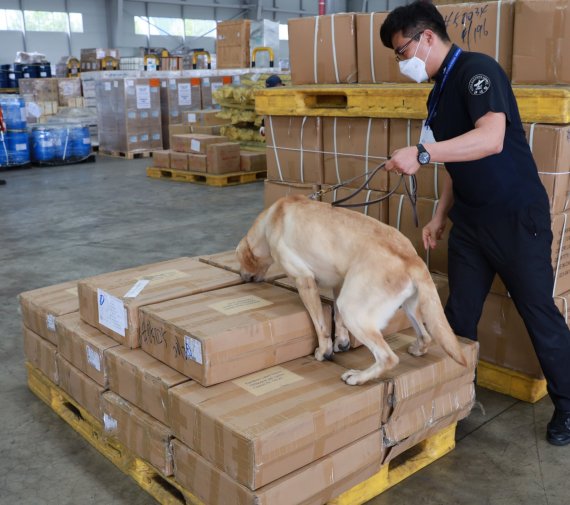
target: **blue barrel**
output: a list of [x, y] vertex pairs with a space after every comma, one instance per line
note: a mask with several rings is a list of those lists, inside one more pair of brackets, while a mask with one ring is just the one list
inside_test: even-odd
[[25, 78], [39, 78], [40, 76], [39, 66], [36, 64], [29, 64], [25, 66], [24, 66], [22, 70], [22, 77]]
[[91, 142], [89, 132], [89, 128], [80, 124], [48, 124], [32, 126], [32, 157], [33, 161], [41, 164], [55, 164], [59, 165], [69, 163], [77, 162], [87, 157], [91, 152]]
[[50, 63], [49, 62], [47, 63], [37, 64], [38, 72], [38, 77], [43, 78], [48, 78], [52, 76], [51, 67]]
[[28, 131], [18, 132], [9, 132], [4, 133], [0, 131], [0, 166], [6, 167], [26, 164], [30, 162], [30, 155], [28, 135]]
[[9, 74], [12, 70], [12, 66], [9, 64], [1, 64], [0, 67], [0, 88], [8, 88], [9, 86]]
[[0, 95], [0, 107], [2, 108], [4, 120], [5, 121], [7, 130], [25, 130], [27, 126], [25, 101], [22, 97], [15, 95], [8, 95]]
[[87, 157], [91, 152], [91, 138], [88, 126], [78, 124], [76, 125], [69, 125], [68, 129], [69, 133], [68, 148], [69, 152], [68, 157], [71, 159], [82, 159]]

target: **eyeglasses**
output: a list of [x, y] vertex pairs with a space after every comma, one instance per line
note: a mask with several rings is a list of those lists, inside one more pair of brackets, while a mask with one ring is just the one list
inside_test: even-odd
[[397, 62], [404, 61], [402, 57], [409, 46], [414, 40], [418, 40], [416, 39], [423, 34], [423, 30], [419, 32], [418, 32], [410, 38], [410, 40], [400, 47], [395, 49], [395, 58]]

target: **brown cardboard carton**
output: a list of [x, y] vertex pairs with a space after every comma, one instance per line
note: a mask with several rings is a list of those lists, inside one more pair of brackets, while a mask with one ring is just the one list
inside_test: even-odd
[[431, 272], [447, 274], [448, 253], [447, 244], [451, 226], [448, 222], [442, 238], [438, 243], [436, 249], [425, 250], [422, 237], [422, 228], [431, 220], [439, 202], [438, 200], [434, 200], [422, 198], [418, 198], [416, 206], [419, 224], [417, 228], [415, 224], [412, 206], [409, 198], [405, 195], [392, 195], [389, 199], [389, 224], [397, 229], [411, 241], [420, 257], [422, 258]]
[[512, 82], [520, 84], [570, 84], [570, 54], [568, 50], [570, 46], [570, 5], [567, 0], [519, 0], [515, 6], [515, 22], [513, 48], [513, 71]]
[[452, 41], [464, 50], [483, 53], [495, 59], [510, 77], [512, 68], [513, 54], [514, 9], [515, 0], [503, 0], [499, 2], [495, 1], [446, 5], [439, 5], [438, 9], [444, 18], [449, 36]]
[[78, 98], [82, 96], [82, 92], [81, 79], [76, 78], [57, 78], [58, 96], [59, 105], [65, 107], [70, 106], [70, 99], [72, 100]]
[[396, 150], [405, 147], [415, 146], [419, 143], [422, 125], [422, 121], [414, 119], [390, 119], [389, 138], [389, 144], [388, 151], [391, 155]]
[[240, 153], [240, 170], [248, 172], [261, 171], [267, 171], [267, 157], [266, 152], [261, 152], [241, 150]]
[[160, 151], [153, 151], [153, 166], [159, 168], [170, 168], [170, 150], [164, 150]]
[[170, 155], [170, 168], [174, 169], [187, 171], [189, 168], [188, 155], [184, 152], [176, 152], [172, 151]]
[[[325, 184], [336, 184], [354, 179], [347, 183], [348, 187], [359, 188], [365, 181], [367, 175], [372, 173], [377, 166], [386, 161], [388, 154], [388, 144], [389, 120], [377, 118], [361, 118], [323, 117], [324, 180]], [[386, 170], [380, 169], [367, 185], [368, 189], [380, 191], [388, 191], [388, 176]]]
[[229, 68], [248, 68], [250, 64], [250, 20], [241, 20], [217, 22], [216, 54], [217, 58], [216, 64], [218, 69]]
[[86, 279], [79, 284], [80, 314], [84, 321], [100, 330], [120, 343], [132, 348], [140, 347], [139, 324], [139, 314], [138, 309], [142, 306], [205, 291], [242, 283], [239, 276], [210, 266], [189, 258], [171, 260], [100, 275]]
[[72, 281], [21, 293], [19, 298], [23, 321], [24, 325], [43, 338], [47, 339], [53, 344], [57, 345], [57, 341], [55, 320], [59, 316], [79, 311], [79, 301], [77, 289], [77, 281]]
[[207, 146], [207, 172], [213, 174], [222, 174], [235, 172], [239, 172], [240, 168], [240, 144], [237, 142], [224, 142], [222, 143], [212, 144]]
[[355, 15], [343, 13], [330, 15], [312, 17], [292, 18], [288, 20], [291, 75], [291, 80], [294, 85], [307, 84], [330, 84], [353, 83], [357, 82], [358, 76], [357, 69]]
[[398, 63], [395, 58], [394, 51], [384, 46], [380, 38], [380, 29], [388, 14], [387, 12], [373, 12], [375, 13], [357, 14], [356, 19], [357, 48], [358, 80], [359, 83], [381, 83], [385, 82], [404, 83], [408, 83], [413, 82], [401, 74]]
[[106, 57], [119, 58], [119, 50], [112, 48], [82, 48], [80, 54], [81, 60], [95, 60], [102, 59]]
[[171, 433], [170, 429], [130, 403], [112, 392], [106, 392], [101, 399], [101, 409], [104, 428], [106, 433], [116, 438], [122, 443], [134, 454], [148, 462], [165, 476], [170, 476], [173, 472], [173, 462], [170, 447]]
[[174, 141], [173, 136], [183, 134], [192, 134], [192, 126], [186, 123], [184, 124], [172, 124], [168, 125], [168, 134], [169, 142], [168, 144], [171, 149]]
[[[263, 283], [252, 283], [217, 290], [143, 307], [140, 311], [142, 348], [148, 353], [204, 386], [208, 386], [233, 379], [281, 363], [311, 354], [316, 346], [316, 336], [313, 324], [300, 298], [287, 290]], [[330, 310], [325, 306], [325, 319], [330, 329]]]
[[[222, 268], [238, 274], [240, 273], [240, 265], [236, 255], [235, 250], [231, 250], [209, 255], [199, 257], [199, 260], [203, 262], [219, 268]], [[276, 279], [286, 275], [281, 266], [274, 262], [269, 268], [264, 279], [267, 282], [271, 282]]]
[[59, 381], [56, 355], [57, 357], [57, 347], [27, 328], [23, 326], [24, 349], [24, 353], [27, 361], [46, 375], [48, 379], [57, 385]]
[[321, 183], [323, 179], [323, 156], [322, 119], [317, 117], [273, 116], [267, 116], [265, 120], [265, 127], [267, 147], [267, 173], [268, 179], [291, 182], [314, 183]]
[[23, 78], [18, 81], [20, 95], [24, 98], [26, 102], [55, 102], [56, 107], [58, 103], [58, 78]]
[[170, 389], [171, 421], [175, 436], [232, 478], [251, 489], [258, 489], [368, 434], [379, 430], [383, 401], [383, 384], [373, 383], [356, 388], [346, 385], [339, 379], [344, 369], [331, 362], [319, 362], [308, 356], [234, 381], [206, 388], [192, 382]]
[[166, 425], [169, 425], [168, 406], [168, 390], [172, 387], [187, 381], [188, 378], [159, 361], [140, 349], [129, 349], [121, 346], [106, 350], [105, 357], [109, 373], [109, 389]]
[[237, 482], [179, 441], [174, 438], [172, 445], [174, 456], [175, 477], [178, 482], [205, 503], [213, 505], [265, 505], [320, 504], [328, 503], [336, 497], [377, 473], [380, 469], [380, 462], [383, 457], [383, 448], [381, 438], [376, 431], [332, 453], [255, 491], [251, 490]]
[[264, 182], [264, 209], [269, 207], [278, 200], [283, 197], [291, 195], [304, 195], [308, 196], [320, 190], [320, 186], [316, 184], [292, 183], [278, 181], [266, 180]]
[[[388, 208], [389, 210], [388, 197], [380, 202], [360, 207], [349, 208], [348, 210], [355, 211], [371, 217], [384, 223], [388, 223]], [[368, 189], [364, 189], [346, 202], [346, 204], [352, 204], [372, 202], [383, 197], [387, 193]], [[354, 188], [340, 187], [322, 195], [322, 201], [328, 203], [348, 197], [356, 191]]]
[[108, 370], [105, 351], [119, 344], [95, 328], [82, 321], [78, 312], [56, 318], [56, 331], [58, 339], [58, 350], [61, 355], [74, 366], [103, 387], [108, 388]]
[[171, 77], [161, 79], [160, 84], [160, 99], [161, 113], [162, 133], [165, 140], [165, 148], [169, 148], [169, 125], [185, 123], [187, 116], [190, 111], [201, 109], [201, 87], [199, 78], [179, 77], [175, 78]]
[[180, 134], [171, 136], [171, 147], [172, 151], [188, 153], [191, 152], [203, 154], [207, 154], [207, 147], [212, 144], [228, 142], [227, 137], [202, 134]]
[[565, 211], [568, 206], [568, 188], [570, 177], [570, 125], [524, 124], [524, 129], [539, 172], [541, 180], [547, 191], [551, 205], [551, 213], [555, 214]]
[[195, 172], [207, 172], [207, 157], [206, 155], [191, 153], [187, 153], [188, 167], [189, 170]]
[[232, 85], [232, 76], [212, 76], [210, 77], [205, 77], [201, 78], [202, 109], [219, 108], [218, 104], [211, 94], [224, 85]]
[[212, 109], [214, 110], [203, 110], [195, 111], [188, 113], [187, 118], [187, 122], [194, 126], [213, 126], [227, 124], [231, 124], [231, 119], [219, 117], [220, 110]]
[[101, 418], [100, 407], [100, 398], [105, 389], [67, 361], [59, 353], [57, 356], [57, 364], [59, 376], [59, 386], [64, 391], [90, 414], [98, 420]]
[[197, 125], [193, 125], [192, 128], [192, 133], [212, 135], [219, 136], [221, 135], [221, 131], [222, 125], [209, 125], [205, 126]]

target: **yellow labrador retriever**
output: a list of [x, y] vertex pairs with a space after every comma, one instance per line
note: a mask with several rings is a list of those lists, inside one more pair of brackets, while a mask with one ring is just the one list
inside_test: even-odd
[[[345, 351], [350, 347], [348, 330], [371, 351], [376, 363], [364, 371], [349, 370], [341, 377], [349, 385], [361, 384], [380, 376], [382, 372], [395, 366], [400, 360], [385, 341], [381, 332], [399, 308], [403, 307], [417, 334], [417, 341], [408, 349], [411, 354], [419, 356], [427, 352], [427, 347], [433, 337], [454, 360], [465, 366], [466, 362], [458, 342], [445, 317], [437, 291], [426, 266], [416, 252], [410, 241], [396, 229], [362, 214], [299, 196], [288, 196], [279, 200], [260, 214], [247, 234], [240, 242], [236, 251], [241, 266], [240, 273], [245, 281], [261, 281], [270, 265], [275, 261], [295, 280], [300, 295], [313, 321], [318, 337], [319, 345], [315, 352], [316, 360], [331, 359], [334, 352]], [[332, 288], [335, 298], [335, 347], [325, 326], [323, 313], [317, 285]]]

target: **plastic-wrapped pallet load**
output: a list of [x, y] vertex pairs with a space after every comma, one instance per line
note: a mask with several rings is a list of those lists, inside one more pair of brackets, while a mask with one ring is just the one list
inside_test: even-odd
[[29, 138], [28, 137], [26, 115], [26, 109], [24, 101], [21, 97], [10, 95], [0, 95], [0, 107], [2, 110], [6, 131], [0, 131], [0, 167], [7, 167], [24, 165], [30, 162]]

